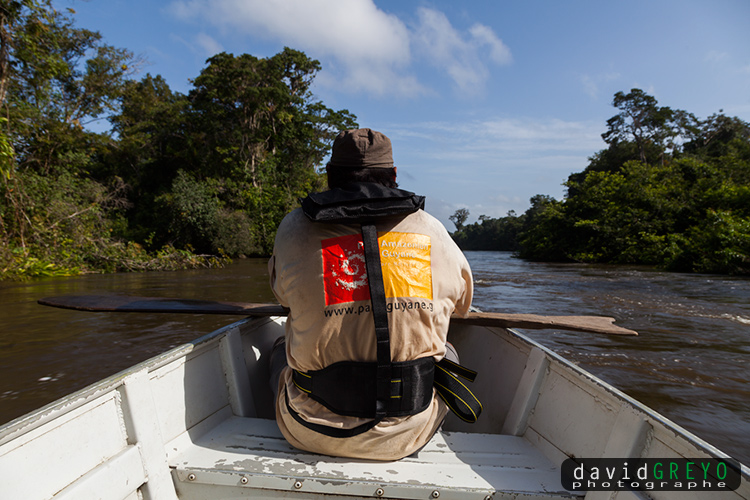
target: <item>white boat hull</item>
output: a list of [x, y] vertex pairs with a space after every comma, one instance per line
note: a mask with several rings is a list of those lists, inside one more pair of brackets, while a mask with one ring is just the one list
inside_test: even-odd
[[[706, 498], [706, 492], [568, 492], [561, 487], [560, 466], [568, 457], [727, 458], [724, 453], [531, 340], [512, 331], [475, 326], [454, 326], [450, 335], [463, 363], [481, 373], [472, 388], [482, 401], [485, 409], [478, 423], [470, 425], [450, 416], [439, 434], [417, 454], [395, 462], [378, 462], [327, 457], [295, 450], [284, 441], [274, 423], [266, 354], [275, 338], [283, 332], [283, 319], [246, 319], [124, 371], [0, 428], [0, 499], [144, 499], [161, 500], [219, 498], [516, 498]], [[743, 465], [743, 482], [736, 492], [708, 492], [710, 498], [750, 499], [749, 472]]]

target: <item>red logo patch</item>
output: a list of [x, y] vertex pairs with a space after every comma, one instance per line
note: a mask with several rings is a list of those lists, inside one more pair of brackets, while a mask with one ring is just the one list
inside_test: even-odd
[[325, 300], [326, 305], [366, 300], [370, 299], [362, 239], [361, 235], [355, 234], [328, 239], [322, 241], [322, 253]]

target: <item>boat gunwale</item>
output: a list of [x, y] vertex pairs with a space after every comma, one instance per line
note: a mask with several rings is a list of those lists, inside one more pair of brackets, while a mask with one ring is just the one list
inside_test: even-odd
[[[717, 459], [730, 459], [739, 463], [743, 477], [746, 481], [750, 481], [750, 468], [716, 447], [670, 419], [625, 393], [621, 390], [538, 342], [512, 328], [505, 328], [485, 327], [492, 329], [496, 335], [503, 335], [493, 330], [504, 330], [517, 339], [541, 350], [547, 355], [550, 362], [555, 362], [563, 368], [562, 373], [566, 370], [572, 371], [604, 390], [622, 402], [629, 404], [670, 431], [683, 438], [698, 449]], [[572, 377], [571, 381], [576, 380]]]
[[146, 370], [150, 373], [180, 358], [186, 358], [192, 354], [198, 354], [207, 344], [228, 333], [235, 328], [240, 328], [250, 323], [263, 323], [271, 318], [255, 318], [249, 316], [231, 323], [191, 341], [181, 344], [100, 380], [62, 397], [26, 414], [20, 416], [0, 426], [0, 446], [15, 439], [19, 435], [31, 431], [112, 391], [121, 386], [125, 378], [135, 373]]

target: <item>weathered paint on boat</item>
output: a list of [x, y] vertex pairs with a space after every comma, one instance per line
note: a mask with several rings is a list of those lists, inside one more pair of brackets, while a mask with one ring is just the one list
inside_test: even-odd
[[[520, 498], [583, 498], [583, 494], [562, 489], [559, 467], [567, 457], [726, 458], [724, 453], [540, 345], [513, 330], [454, 324], [449, 337], [460, 353], [462, 363], [481, 372], [473, 387], [486, 408], [478, 423], [470, 425], [450, 416], [441, 432], [419, 453], [393, 463], [327, 457], [295, 450], [283, 440], [273, 419], [266, 353], [275, 338], [283, 332], [283, 319], [245, 319], [131, 368], [14, 421], [0, 428], [0, 499], [143, 499], [162, 500], [218, 498], [429, 498], [451, 499]], [[585, 495], [586, 499], [616, 498], [695, 499], [707, 497], [702, 492], [591, 492]], [[750, 499], [748, 468], [742, 466], [743, 482], [735, 492], [710, 492], [710, 498]]]

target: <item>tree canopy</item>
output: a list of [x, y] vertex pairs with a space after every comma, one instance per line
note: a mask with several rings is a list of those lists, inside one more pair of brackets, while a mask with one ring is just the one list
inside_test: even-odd
[[[621, 111], [607, 121], [607, 131], [601, 135], [608, 146], [592, 156], [586, 169], [568, 177], [566, 198], [560, 202], [542, 194], [532, 198], [530, 209], [522, 216], [483, 220], [454, 233], [454, 238], [466, 248], [517, 250], [519, 257], [535, 260], [655, 265], [675, 271], [750, 274], [750, 123], [719, 113], [702, 120], [685, 111], [659, 106], [656, 99], [639, 89], [632, 89], [628, 94], [616, 93], [612, 105]], [[516, 234], [515, 242], [498, 244], [496, 235], [501, 233]]]
[[[346, 110], [334, 111], [315, 98], [310, 89], [321, 64], [290, 47], [268, 58], [223, 53], [210, 57], [187, 96], [173, 91], [161, 76], [147, 74], [139, 80], [132, 78], [140, 63], [129, 51], [107, 45], [98, 32], [75, 27], [73, 10], [62, 13], [55, 10], [50, 0], [17, 0], [0, 5], [0, 209], [0, 276], [10, 277], [120, 270], [159, 269], [218, 264], [229, 257], [269, 254], [277, 227], [283, 215], [296, 206], [298, 198], [324, 186], [317, 170], [338, 130], [356, 127], [355, 116]], [[102, 129], [102, 119], [112, 127], [107, 132], [93, 132]]]

